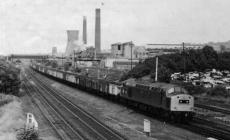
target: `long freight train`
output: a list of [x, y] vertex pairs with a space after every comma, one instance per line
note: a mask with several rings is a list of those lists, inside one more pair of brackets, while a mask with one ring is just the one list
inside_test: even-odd
[[55, 79], [63, 82], [68, 83], [78, 88], [90, 91], [93, 93], [99, 94], [103, 96], [107, 96], [115, 98], [128, 104], [131, 104], [154, 114], [160, 115], [168, 119], [180, 121], [187, 121], [193, 118], [194, 110], [193, 112], [194, 104], [194, 100], [193, 96], [189, 95], [185, 89], [173, 84], [163, 83], [158, 82], [152, 83], [140, 83], [133, 81], [129, 81], [122, 83], [95, 78], [83, 75], [77, 73], [73, 73], [60, 70], [33, 63], [31, 64], [31, 68], [43, 74], [50, 76]]

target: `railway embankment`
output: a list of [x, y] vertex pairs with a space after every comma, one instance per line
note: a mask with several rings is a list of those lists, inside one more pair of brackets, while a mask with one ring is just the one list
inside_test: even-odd
[[17, 130], [24, 127], [25, 117], [23, 111], [22, 104], [21, 100], [17, 97], [10, 95], [8, 95], [0, 94], [0, 139], [3, 140], [16, 140], [17, 132]]

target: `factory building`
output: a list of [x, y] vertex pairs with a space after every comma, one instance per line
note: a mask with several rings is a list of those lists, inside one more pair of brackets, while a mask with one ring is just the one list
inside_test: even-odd
[[118, 58], [135, 59], [142, 59], [146, 58], [146, 51], [144, 46], [136, 46], [131, 42], [126, 42], [124, 43], [115, 43], [111, 45], [111, 53], [114, 58]]
[[104, 66], [108, 68], [113, 68], [123, 70], [129, 70], [133, 68], [137, 64], [141, 61], [140, 60], [144, 59], [147, 57], [145, 47], [143, 46], [136, 46], [132, 43], [134, 42], [125, 42], [123, 43], [115, 43], [111, 45], [111, 56], [103, 60]]

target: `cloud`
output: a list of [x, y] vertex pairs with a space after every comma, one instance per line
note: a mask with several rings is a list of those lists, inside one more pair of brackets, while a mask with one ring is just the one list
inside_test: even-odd
[[28, 40], [23, 43], [25, 47], [26, 46], [32, 46], [36, 43], [38, 43], [38, 41], [41, 41], [41, 37], [39, 36], [35, 36], [31, 38], [28, 39], [30, 40]]
[[87, 15], [88, 31], [88, 40], [89, 44], [94, 44], [95, 8], [101, 7], [102, 39], [102, 49], [109, 49], [111, 44], [117, 42], [129, 41], [131, 40], [138, 44], [151, 43], [169, 43], [192, 42], [224, 41], [229, 39], [230, 31], [226, 28], [230, 26], [230, 19], [225, 17], [230, 11], [228, 7], [230, 4], [230, 0], [223, 0], [219, 1], [215, 0], [173, 0], [175, 1], [167, 0], [103, 0], [104, 5], [102, 6], [100, 1], [88, 0], [33, 0], [5, 0], [0, 3], [1, 10], [0, 11], [0, 33], [1, 50], [6, 53], [23, 53], [23, 49], [26, 45], [28, 53], [44, 53], [51, 52], [53, 46], [57, 46], [59, 50], [64, 51], [66, 46], [66, 30], [71, 29], [79, 29], [81, 34], [82, 28], [82, 17]]

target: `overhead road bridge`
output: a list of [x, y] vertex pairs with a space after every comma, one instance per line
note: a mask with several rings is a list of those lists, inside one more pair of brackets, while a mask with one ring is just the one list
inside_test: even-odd
[[13, 54], [9, 56], [9, 59], [45, 59], [49, 58], [49, 55], [40, 55], [26, 54]]

